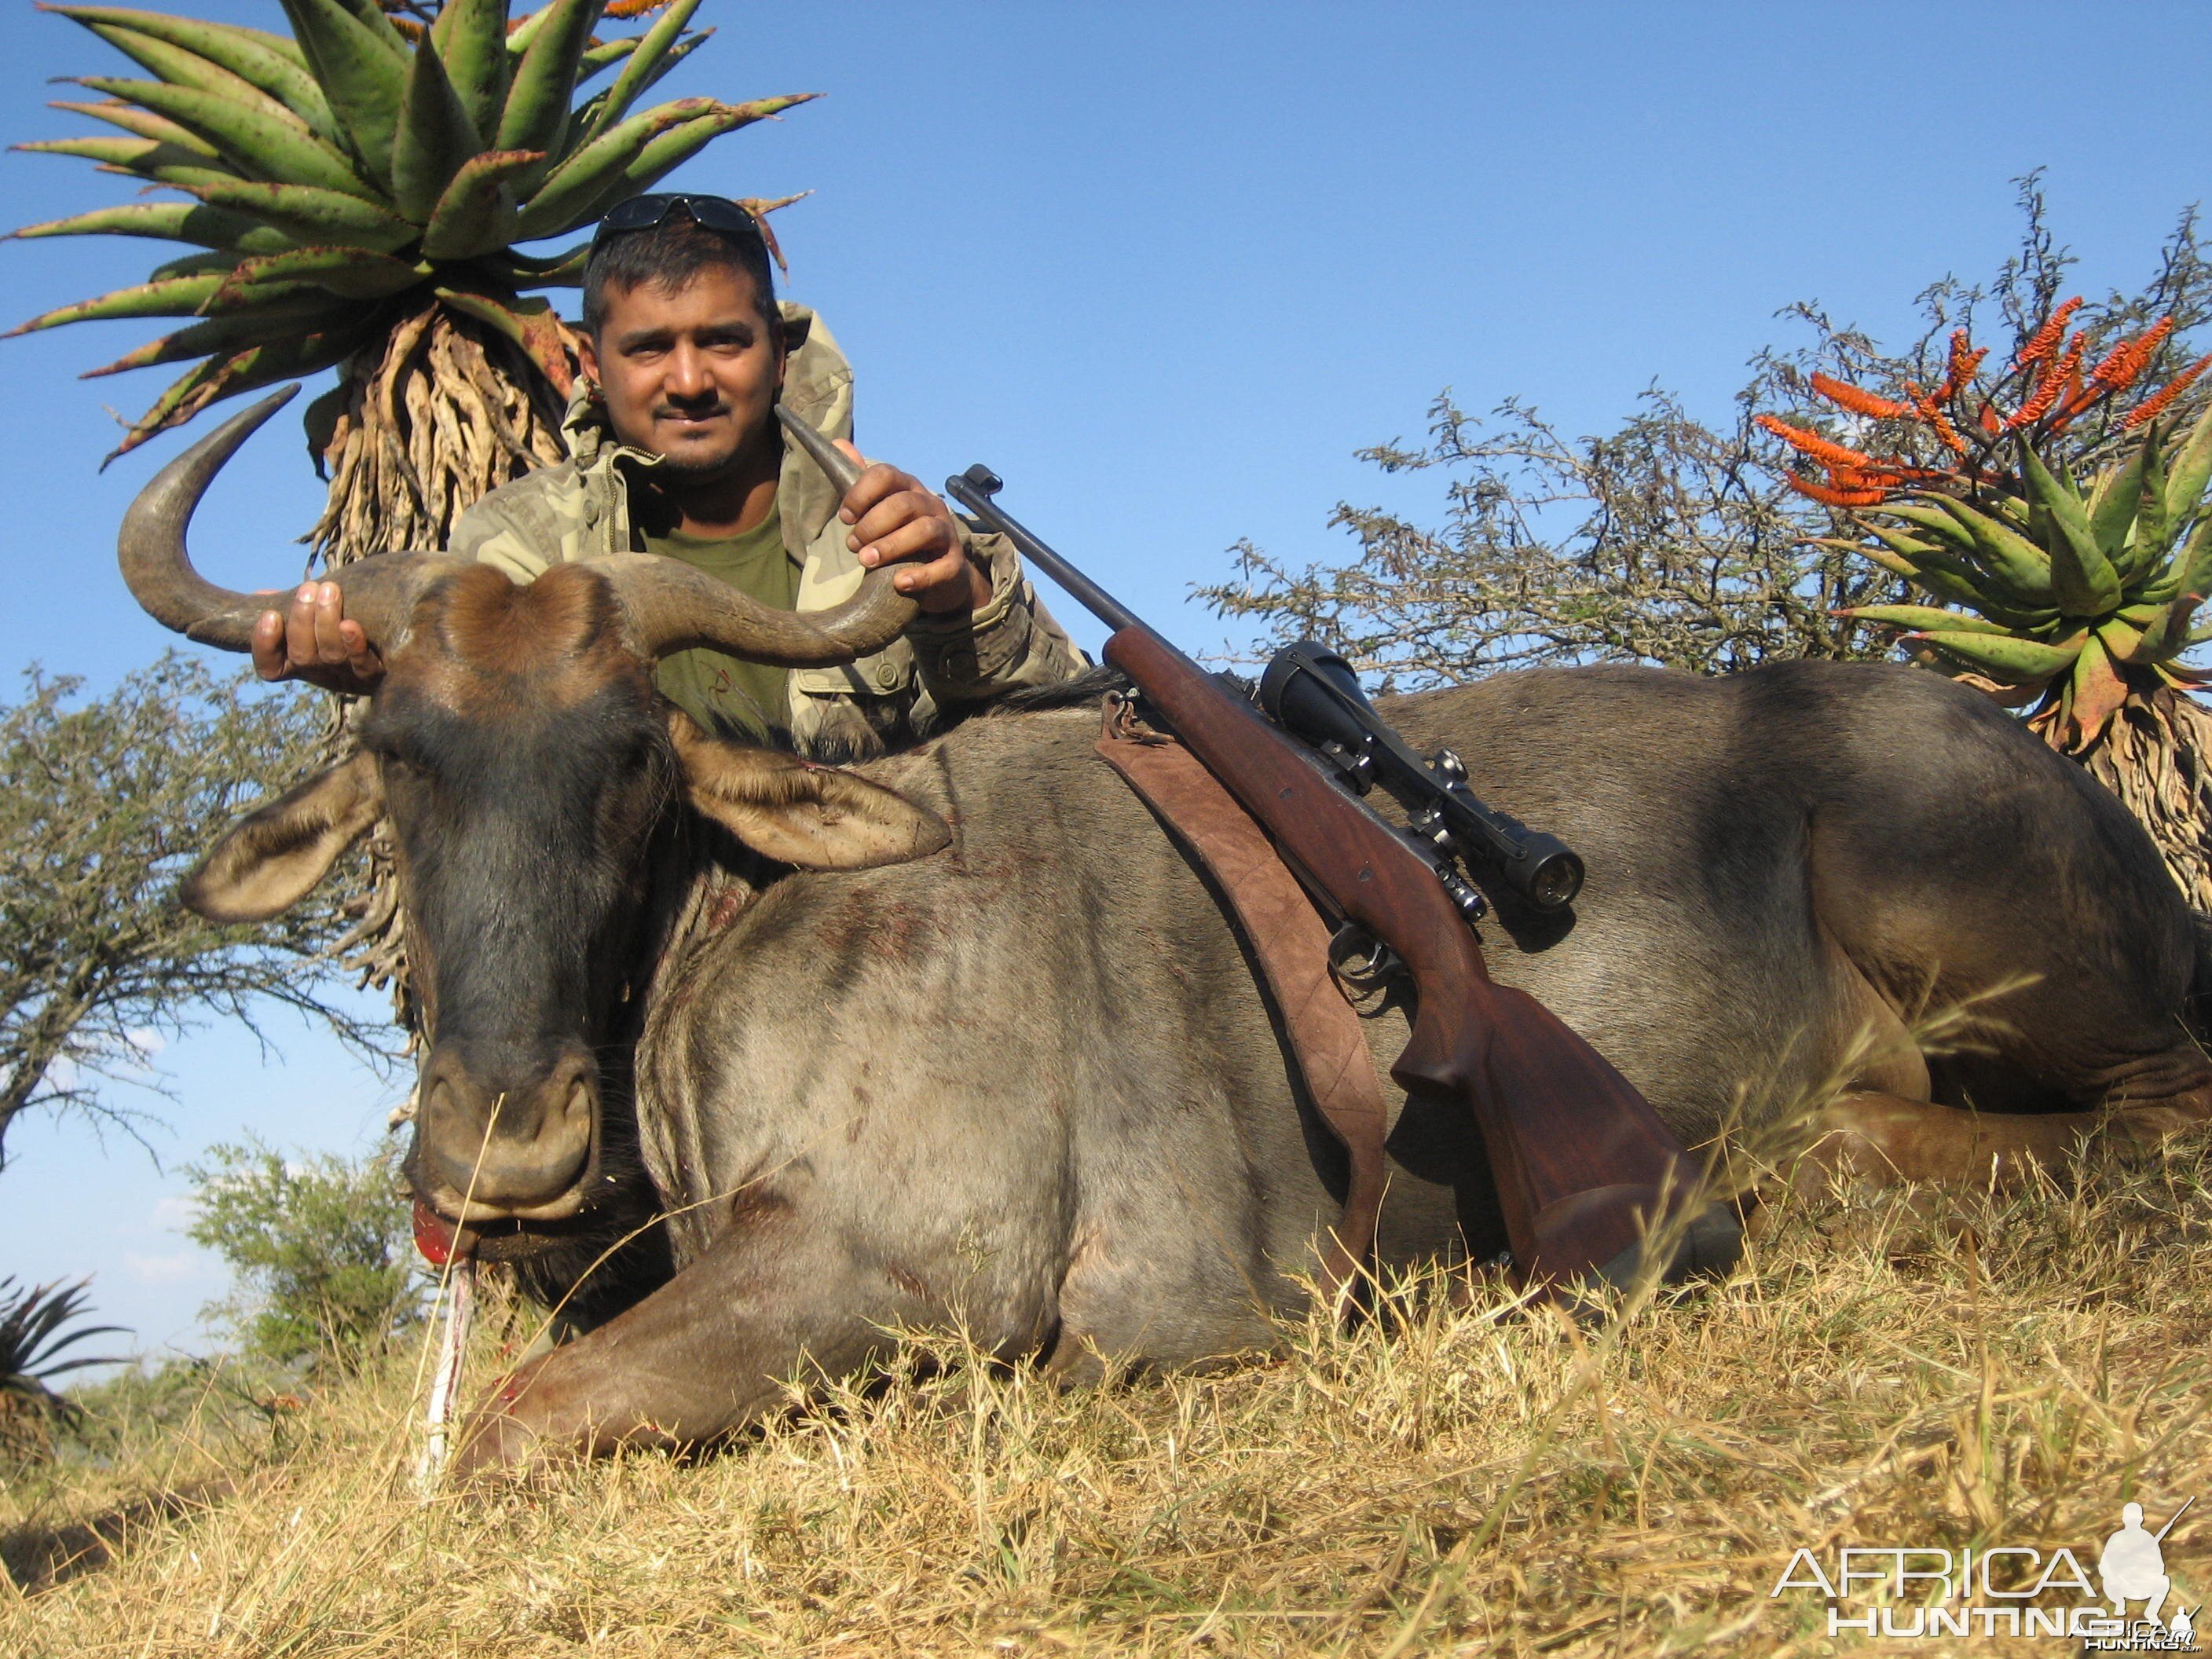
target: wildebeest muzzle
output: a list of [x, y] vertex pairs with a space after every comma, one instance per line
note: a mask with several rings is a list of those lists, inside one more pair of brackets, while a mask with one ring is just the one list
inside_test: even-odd
[[582, 1207], [597, 1146], [599, 1101], [597, 1070], [590, 1051], [579, 1042], [563, 1047], [549, 1065], [484, 1054], [475, 1044], [441, 1042], [433, 1051], [422, 1070], [410, 1170], [417, 1190], [443, 1217], [476, 1227], [501, 1220], [549, 1221], [571, 1217]]

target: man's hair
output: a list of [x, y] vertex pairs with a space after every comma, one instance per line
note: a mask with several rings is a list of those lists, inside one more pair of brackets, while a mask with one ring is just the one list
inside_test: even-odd
[[627, 291], [649, 283], [666, 293], [677, 292], [708, 269], [743, 270], [752, 277], [763, 318], [773, 337], [780, 337], [773, 274], [765, 243], [759, 238], [728, 234], [701, 225], [682, 209], [674, 209], [656, 226], [613, 235], [592, 248], [584, 270], [582, 319], [586, 331], [596, 337], [605, 323], [609, 289]]

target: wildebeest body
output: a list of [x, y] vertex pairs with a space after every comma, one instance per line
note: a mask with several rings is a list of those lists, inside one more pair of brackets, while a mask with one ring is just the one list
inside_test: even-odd
[[[1080, 1370], [1091, 1352], [1177, 1364], [1264, 1342], [1334, 1212], [1328, 1152], [1294, 1104], [1283, 1050], [1237, 941], [1198, 874], [1093, 750], [1095, 706], [988, 716], [863, 771], [945, 818], [954, 839], [933, 858], [858, 872], [763, 871], [743, 858], [708, 877], [654, 991], [639, 1052], [638, 1124], [679, 1269], [666, 1287], [544, 1364], [490, 1443], [513, 1454], [516, 1421], [558, 1440], [653, 1426], [678, 1439], [715, 1431], [781, 1398], [777, 1381], [803, 1361], [840, 1372], [882, 1347], [884, 1327], [959, 1316], [985, 1345]], [[1484, 934], [1497, 976], [1533, 992], [1616, 1062], [1686, 1142], [1706, 1141], [1730, 1113], [1771, 1114], [1837, 1071], [1876, 1028], [1856, 1081], [1890, 1090], [1920, 1057], [1897, 1052], [1898, 1012], [1983, 997], [1982, 1034], [1998, 1051], [1973, 1077], [2011, 1103], [2156, 1106], [2203, 1086], [2205, 1066], [2178, 1022], [2193, 967], [2190, 923], [2140, 830], [2094, 786], [1973, 694], [1916, 670], [1800, 663], [1712, 681], [1632, 668], [1523, 673], [1382, 705], [1416, 744], [1452, 745], [1492, 804], [1559, 832], [1588, 860], [1591, 878], [1566, 927], [1504, 908]], [[1400, 1119], [1380, 1252], [1398, 1263], [1463, 1247], [1485, 1254], [1498, 1242], [1471, 1129], [1417, 1102]], [[1396, 1055], [1407, 1027], [1395, 1010], [1370, 1023], [1378, 1069]]]

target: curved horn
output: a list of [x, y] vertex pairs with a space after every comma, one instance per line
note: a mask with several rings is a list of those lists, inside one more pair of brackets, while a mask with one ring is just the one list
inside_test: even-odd
[[[283, 594], [240, 592], [210, 583], [194, 568], [186, 547], [185, 532], [195, 508], [216, 473], [252, 434], [297, 392], [297, 385], [284, 388], [234, 416], [163, 468], [137, 495], [125, 516], [118, 537], [118, 562], [130, 591], [146, 611], [162, 625], [198, 642], [240, 653], [250, 649], [253, 628], [260, 615], [283, 605]], [[331, 577], [343, 587], [348, 617], [361, 623], [372, 642], [387, 641], [408, 617], [423, 580], [456, 562], [422, 553], [401, 552], [367, 559]]]
[[[867, 571], [854, 597], [827, 611], [797, 612], [769, 607], [680, 561], [649, 555], [604, 555], [592, 562], [607, 572], [622, 599], [638, 650], [651, 659], [688, 647], [708, 647], [756, 661], [791, 667], [838, 665], [881, 649], [905, 630], [918, 612], [915, 601], [895, 590], [888, 566]], [[817, 430], [780, 403], [775, 411], [794, 439], [816, 462], [842, 496], [858, 478], [861, 469]]]
[[776, 416], [793, 440], [805, 451], [836, 488], [841, 499], [848, 493], [860, 476], [861, 468], [828, 437], [780, 401], [773, 406]]

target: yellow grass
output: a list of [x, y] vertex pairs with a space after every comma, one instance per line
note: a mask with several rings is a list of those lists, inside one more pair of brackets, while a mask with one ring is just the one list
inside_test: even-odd
[[[1513, 1308], [1493, 1289], [1456, 1310], [1432, 1285], [1395, 1329], [1285, 1328], [1283, 1354], [1224, 1370], [1061, 1393], [1029, 1372], [979, 1364], [956, 1339], [923, 1340], [901, 1378], [782, 1420], [729, 1450], [686, 1462], [647, 1454], [420, 1507], [410, 1497], [415, 1364], [313, 1399], [270, 1436], [191, 1432], [111, 1468], [66, 1468], [19, 1483], [0, 1503], [7, 1560], [23, 1587], [0, 1587], [0, 1652], [14, 1655], [1097, 1654], [1796, 1653], [1833, 1650], [1817, 1593], [1768, 1594], [1799, 1545], [1830, 1560], [1838, 1544], [2070, 1546], [2087, 1566], [2130, 1497], [2159, 1521], [2191, 1493], [2200, 1500], [2165, 1544], [2181, 1607], [2212, 1593], [2211, 1154], [2200, 1144], [2128, 1170], [2100, 1162], [2025, 1194], [1827, 1194], [1777, 1205], [1729, 1281], [1638, 1314], [1614, 1339]], [[1913, 1642], [1911, 1653], [2051, 1653], [2079, 1644], [1979, 1638]], [[473, 1394], [495, 1366], [488, 1352], [471, 1368]]]

